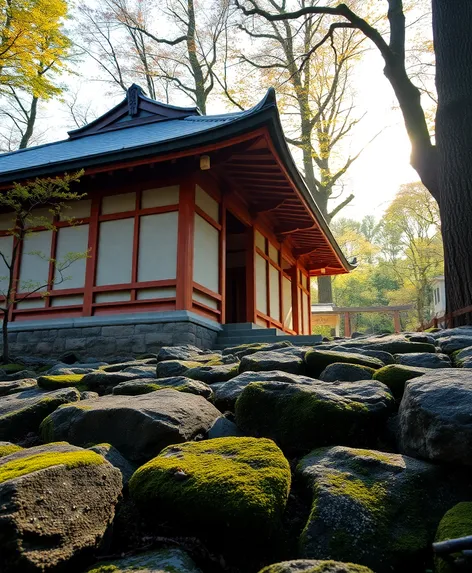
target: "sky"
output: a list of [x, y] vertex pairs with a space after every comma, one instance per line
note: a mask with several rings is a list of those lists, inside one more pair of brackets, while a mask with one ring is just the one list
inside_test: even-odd
[[[400, 110], [399, 111], [393, 91], [383, 74], [383, 60], [374, 48], [367, 52], [362, 61], [356, 64], [356, 70], [353, 82], [357, 94], [356, 105], [366, 114], [345, 146], [345, 154], [354, 154], [375, 136], [375, 140], [369, 144], [344, 177], [344, 192], [339, 201], [352, 192], [355, 198], [339, 215], [360, 220], [366, 215], [373, 215], [379, 220], [401, 184], [419, 180], [418, 176], [409, 164], [410, 146]], [[86, 100], [92, 100], [95, 116], [106, 111], [123, 98], [122, 93], [112, 97], [104, 95], [110, 90], [105, 84], [90, 80], [98, 75], [95, 63], [84, 61], [80, 66], [79, 76], [68, 78], [68, 83], [80, 88], [80, 97]], [[45, 112], [45, 117], [40, 125], [47, 127], [43, 142], [67, 138], [65, 107], [56, 101], [48, 103]], [[214, 113], [229, 111], [222, 102], [211, 107]], [[188, 105], [190, 101], [183, 99], [171, 102], [177, 105]], [[261, 88], [260, 99], [264, 96], [266, 90]]]

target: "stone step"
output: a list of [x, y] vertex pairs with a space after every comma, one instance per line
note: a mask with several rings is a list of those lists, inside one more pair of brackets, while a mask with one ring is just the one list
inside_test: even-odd
[[266, 327], [249, 322], [243, 323], [229, 323], [222, 325], [223, 332], [229, 331], [250, 330], [265, 330]]
[[272, 336], [261, 337], [256, 339], [252, 339], [248, 337], [237, 336], [231, 337], [219, 337], [216, 342], [215, 349], [217, 350], [221, 350], [226, 348], [243, 344], [260, 343], [273, 343], [286, 340], [297, 346], [301, 345], [312, 346], [322, 343], [322, 337], [319, 335], [280, 335], [276, 336], [272, 335]]
[[234, 337], [257, 341], [262, 338], [273, 337], [277, 337], [285, 335], [281, 332], [274, 328], [269, 329], [254, 330], [242, 330], [228, 331], [220, 333], [218, 337], [218, 341], [222, 341], [228, 338], [234, 338]]

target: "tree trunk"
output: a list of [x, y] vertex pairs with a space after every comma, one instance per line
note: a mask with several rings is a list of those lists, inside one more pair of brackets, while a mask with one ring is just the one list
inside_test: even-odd
[[31, 105], [28, 116], [26, 129], [22, 137], [20, 142], [19, 149], [23, 149], [27, 147], [33, 133], [37, 114], [38, 97], [33, 96], [31, 101]]
[[[440, 210], [445, 259], [445, 273], [447, 312], [451, 313], [472, 305], [472, 211], [471, 207], [472, 189], [472, 19], [472, 3], [468, 0], [432, 0], [434, 44], [437, 64], [436, 73], [436, 81], [438, 94], [438, 108], [436, 120], [437, 160]], [[453, 320], [454, 324], [470, 323], [472, 313]]]
[[4, 364], [8, 363], [10, 360], [9, 350], [8, 331], [8, 311], [3, 314], [2, 330], [3, 352], [2, 356], [2, 360]]
[[332, 281], [330, 276], [317, 276], [318, 292], [318, 303], [333, 303]]

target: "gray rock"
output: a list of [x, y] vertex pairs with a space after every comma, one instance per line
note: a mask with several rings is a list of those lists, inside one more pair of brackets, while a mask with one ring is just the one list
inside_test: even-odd
[[262, 569], [259, 573], [373, 573], [372, 570], [366, 567], [351, 563], [342, 563], [338, 561], [307, 560], [300, 559], [300, 560], [287, 561], [274, 564]]
[[342, 363], [333, 363], [326, 367], [320, 375], [319, 379], [326, 382], [339, 381], [349, 381], [351, 382], [363, 380], [371, 380], [376, 370], [365, 366]]
[[77, 402], [80, 398], [80, 394], [78, 390], [74, 388], [68, 388], [51, 391], [44, 391], [34, 388], [5, 396], [0, 399], [0, 440], [7, 440], [16, 441], [21, 439], [31, 432], [37, 432], [40, 424], [43, 419], [61, 405], [71, 402]]
[[264, 352], [275, 351], [289, 347], [293, 348], [293, 344], [287, 340], [273, 343], [254, 343], [244, 344], [233, 347], [229, 347], [223, 350], [223, 355], [231, 354], [235, 356], [239, 359], [245, 356], [259, 352]]
[[412, 456], [442, 462], [472, 466], [472, 371], [459, 369], [441, 369], [408, 382], [399, 410], [400, 440], [401, 451]]
[[161, 347], [157, 355], [157, 360], [158, 362], [170, 360], [178, 360], [189, 361], [206, 362], [219, 356], [217, 352], [213, 351], [210, 352], [191, 345], [180, 345], [182, 346]]
[[224, 416], [221, 416], [215, 420], [208, 432], [208, 437], [209, 439], [225, 437], [232, 437], [230, 436], [240, 437], [244, 435], [241, 431], [236, 425], [236, 424]]
[[337, 351], [337, 352], [315, 348], [306, 353], [305, 357], [306, 369], [307, 374], [314, 378], [318, 378], [322, 371], [329, 365], [335, 363], [342, 363], [355, 364], [370, 367], [368, 368], [378, 369], [385, 365], [381, 360], [356, 353], [341, 352]]
[[431, 333], [430, 337], [431, 336], [436, 339], [451, 336], [472, 336], [472, 327], [468, 326], [462, 326], [449, 329], [441, 329], [437, 332]]
[[202, 365], [191, 368], [186, 371], [185, 376], [189, 378], [210, 384], [226, 381], [231, 379], [238, 375], [239, 371], [239, 362], [235, 363], [232, 363], [214, 366]]
[[136, 467], [126, 460], [119, 451], [110, 444], [103, 443], [92, 446], [88, 449], [104, 457], [110, 464], [118, 469], [121, 473], [123, 486], [127, 485], [136, 468]]
[[444, 336], [437, 339], [438, 345], [441, 351], [447, 354], [450, 354], [458, 350], [461, 350], [470, 346], [472, 346], [472, 335], [464, 336], [466, 335], [453, 335], [449, 336]]
[[351, 348], [352, 346], [366, 350], [378, 350], [387, 352], [391, 354], [408, 353], [412, 352], [416, 353], [423, 352], [436, 352], [436, 348], [433, 344], [416, 342], [411, 342], [406, 336], [394, 335], [390, 335], [386, 336], [378, 336], [360, 340], [343, 342], [343, 346]]
[[202, 382], [192, 380], [182, 376], [175, 376], [177, 377], [154, 379], [140, 379], [121, 383], [113, 389], [113, 395], [136, 395], [145, 394], [164, 389], [173, 389], [178, 391], [185, 392], [202, 396], [207, 399], [211, 399], [213, 395], [213, 391], [210, 386]]
[[378, 436], [384, 431], [387, 418], [394, 408], [394, 399], [390, 391], [384, 384], [371, 380], [355, 382], [325, 382], [313, 380], [311, 384], [293, 384], [281, 382], [259, 382], [248, 385], [237, 400], [235, 409], [237, 426], [248, 435], [268, 437], [277, 442], [283, 450], [289, 453], [305, 452], [315, 447], [335, 444], [352, 445], [374, 445]]
[[215, 392], [214, 397], [215, 405], [222, 411], [228, 410], [234, 411], [235, 404], [237, 399], [248, 385], [253, 382], [277, 381], [295, 384], [311, 384], [314, 379], [279, 371], [273, 371], [271, 372], [246, 372], [238, 376], [227, 382], [211, 386]]
[[452, 358], [454, 365], [460, 367], [466, 366], [470, 361], [472, 357], [472, 346], [469, 346], [454, 353], [453, 352]]
[[35, 378], [27, 378], [14, 381], [0, 381], [0, 397], [24, 391], [30, 389], [37, 388], [37, 382]]
[[155, 365], [157, 361], [156, 358], [150, 358], [146, 359], [138, 360], [134, 360], [123, 362], [113, 363], [102, 367], [101, 370], [105, 372], [119, 372], [124, 371], [130, 368], [134, 368], [138, 367]]
[[193, 368], [201, 366], [201, 363], [193, 361], [169, 360], [158, 362], [156, 369], [156, 374], [157, 378], [164, 378], [178, 376], [187, 376], [187, 372]]
[[80, 363], [72, 365], [57, 364], [47, 371], [47, 375], [58, 375], [81, 374], [86, 374], [98, 370], [100, 367], [108, 365], [106, 362], [96, 362], [94, 363]]
[[81, 392], [80, 393], [80, 400], [86, 400], [97, 399], [99, 398], [99, 394], [97, 392], [89, 391], [83, 391]]
[[136, 374], [145, 376], [148, 378], [156, 378], [156, 366], [151, 364], [152, 365], [140, 365], [130, 366], [124, 369], [123, 372]]
[[89, 390], [98, 392], [100, 394], [108, 393], [112, 391], [113, 387], [117, 386], [119, 383], [127, 381], [134, 380], [141, 378], [149, 378], [148, 374], [139, 374], [127, 372], [119, 372], [109, 373], [101, 371], [95, 371], [85, 375], [81, 382], [82, 385], [86, 386]]
[[[36, 447], [16, 452], [0, 459], [0, 474], [5, 476], [0, 484], [0, 537], [2, 541], [2, 550], [0, 554], [0, 570], [4, 573], [16, 573], [20, 571], [42, 572], [62, 570], [66, 571], [75, 570], [72, 564], [97, 549], [114, 516], [114, 509], [122, 488], [122, 479], [119, 471], [97, 454], [69, 445], [54, 444]], [[25, 462], [15, 476], [8, 479], [8, 469], [24, 458]]]
[[467, 494], [469, 488], [463, 476], [452, 479], [444, 469], [429, 463], [400, 455], [372, 450], [361, 450], [337, 446], [332, 448], [315, 450], [300, 461], [296, 471], [313, 491], [313, 509], [300, 538], [300, 552], [302, 557], [313, 559], [334, 559], [345, 562], [355, 562], [370, 567], [377, 573], [390, 573], [394, 571], [420, 571], [424, 569], [424, 553], [429, 552], [438, 522], [445, 510], [451, 506], [456, 498]]
[[282, 353], [276, 351], [258, 352], [242, 357], [239, 369], [240, 373], [251, 371], [255, 372], [266, 371], [283, 371], [298, 375], [304, 375], [305, 365], [302, 357], [298, 357], [292, 354]]
[[2, 381], [18, 381], [23, 379], [36, 378], [37, 375], [35, 371], [31, 370], [28, 370], [24, 369], [26, 370], [21, 370], [10, 374], [6, 374], [1, 377]]
[[101, 573], [107, 571], [113, 571], [113, 573], [135, 572], [138, 570], [142, 573], [163, 573], [167, 572], [180, 573], [201, 573], [189, 556], [181, 550], [176, 548], [169, 548], [152, 551], [112, 561], [101, 561], [99, 565], [93, 566], [88, 569], [86, 573]]
[[444, 354], [420, 353], [410, 353], [406, 354], [395, 354], [394, 358], [396, 363], [401, 365], [434, 369], [441, 368], [451, 368], [451, 363], [450, 358]]
[[47, 417], [41, 425], [41, 434], [44, 440], [48, 442], [65, 440], [76, 445], [87, 445], [91, 443], [109, 443], [115, 447], [129, 460], [135, 462], [144, 462], [157, 455], [164, 447], [193, 439], [200, 435], [205, 435], [214, 421], [221, 413], [203, 397], [172, 390], [162, 390], [139, 396], [108, 396], [65, 406]]
[[346, 352], [357, 354], [361, 354], [370, 357], [376, 358], [382, 361], [384, 365], [393, 364], [395, 361], [393, 355], [387, 352], [380, 350], [370, 350], [362, 348], [350, 347], [341, 346], [332, 346], [331, 350], [335, 351]]

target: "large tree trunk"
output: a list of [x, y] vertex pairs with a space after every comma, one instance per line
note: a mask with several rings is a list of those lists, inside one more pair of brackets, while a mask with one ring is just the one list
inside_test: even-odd
[[[436, 73], [436, 81], [438, 94], [438, 108], [436, 122], [437, 157], [439, 197], [443, 240], [444, 244], [447, 312], [451, 313], [472, 305], [472, 96], [472, 2], [468, 0], [432, 0], [434, 41], [437, 64]], [[472, 313], [454, 320], [454, 324], [470, 323]]]
[[330, 276], [317, 276], [318, 292], [318, 303], [333, 303], [332, 281]]

